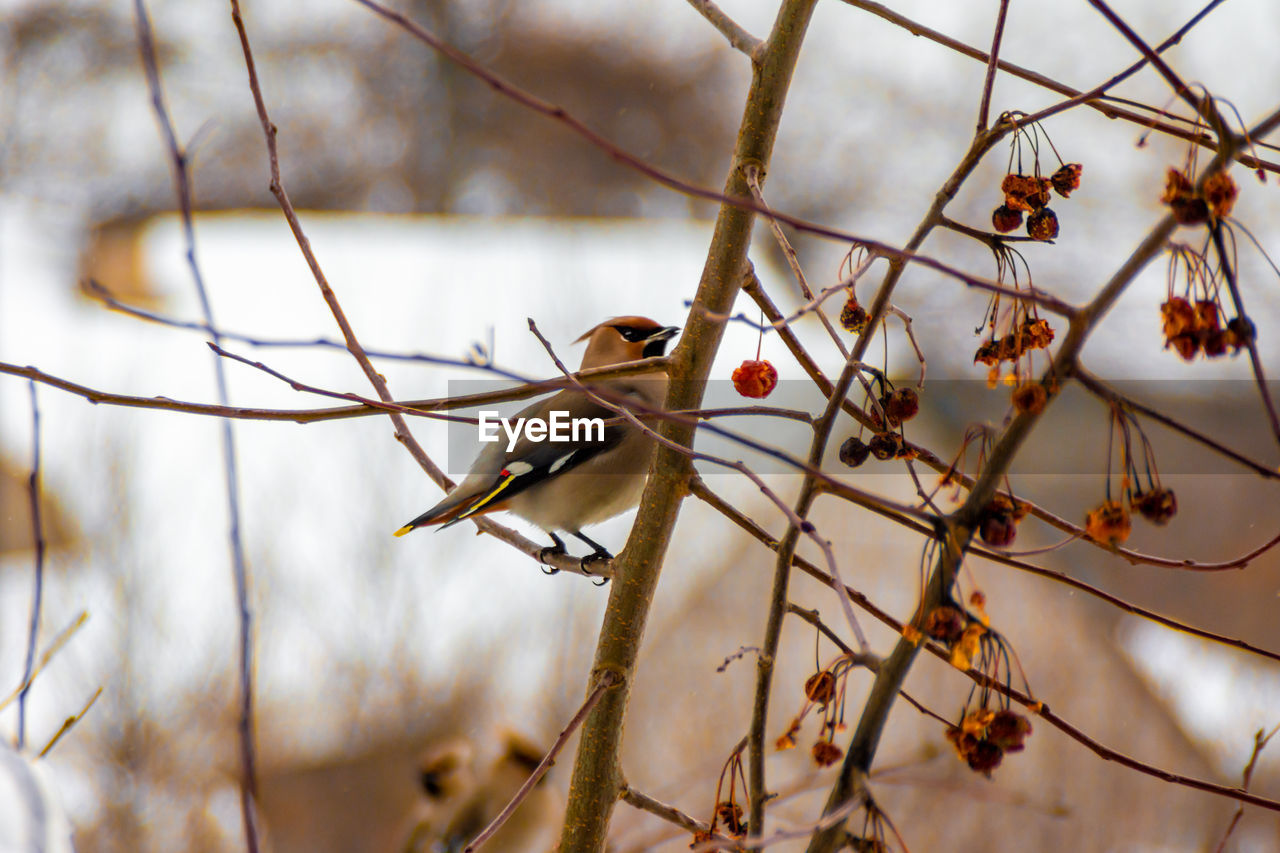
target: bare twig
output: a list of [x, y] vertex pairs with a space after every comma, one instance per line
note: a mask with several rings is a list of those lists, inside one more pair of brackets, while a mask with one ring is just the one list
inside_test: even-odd
[[724, 36], [732, 47], [754, 60], [763, 43], [760, 39], [753, 36], [726, 14], [711, 0], [688, 0], [691, 6], [696, 10]]
[[705, 832], [709, 829], [709, 825], [690, 816], [675, 807], [657, 800], [625, 784], [620, 793], [620, 800], [639, 810], [650, 813], [691, 833]]
[[44, 758], [62, 738], [67, 733], [84, 717], [103, 692], [103, 687], [99, 686], [79, 711], [65, 719], [59, 729], [46, 744], [38, 754], [38, 758]]
[[21, 751], [25, 745], [25, 735], [26, 697], [33, 680], [43, 597], [44, 565], [46, 544], [41, 516], [40, 479], [41, 454], [40, 431], [40, 417], [35, 382], [28, 380], [32, 420], [32, 464], [28, 482], [28, 490], [34, 551], [33, 595], [30, 609], [27, 650], [24, 662], [22, 683], [17, 696], [17, 727], [16, 746]]
[[472, 853], [477, 850], [502, 827], [554, 763], [556, 757], [603, 695], [607, 689], [618, 684], [621, 677], [614, 672], [604, 671], [597, 676], [595, 685], [579, 709], [561, 732], [549, 750], [504, 808], [466, 847], [464, 853]]
[[[238, 639], [239, 707], [238, 732], [241, 770], [240, 799], [243, 828], [247, 849], [252, 853], [259, 849], [256, 813], [257, 780], [253, 722], [254, 697], [252, 613], [248, 598], [248, 571], [241, 534], [241, 516], [239, 502], [239, 481], [232, 421], [224, 420], [221, 425], [222, 455], [228, 506], [230, 552], [237, 610]], [[187, 157], [178, 141], [163, 96], [151, 25], [143, 0], [134, 1], [139, 48], [153, 108], [169, 155], [175, 192], [177, 196], [188, 265], [205, 324], [211, 328], [215, 343], [220, 343], [208, 294], [197, 259], [193, 220], [192, 190]], [[219, 403], [225, 407], [230, 402], [222, 360], [214, 357], [214, 371]]]
[[980, 134], [986, 130], [988, 125], [992, 92], [999, 61], [1000, 48], [1005, 26], [1009, 4], [1009, 0], [1000, 0], [994, 32], [992, 45], [989, 56], [978, 112], [976, 132]]
[[[1279, 725], [1268, 732], [1261, 728], [1255, 733], [1253, 749], [1243, 772], [1241, 790], [1248, 790], [1257, 761], [1262, 751], [1274, 735], [1280, 730]], [[1244, 813], [1244, 806], [1242, 803], [1234, 814], [1223, 836], [1215, 849], [1215, 853], [1223, 853], [1227, 843]]]
[[62, 649], [74, 634], [87, 622], [88, 616], [87, 611], [80, 611], [73, 620], [52, 639], [41, 653], [37, 662], [32, 670], [22, 682], [8, 695], [0, 703], [0, 712], [16, 700], [18, 696], [40, 673], [44, 669], [55, 654]]

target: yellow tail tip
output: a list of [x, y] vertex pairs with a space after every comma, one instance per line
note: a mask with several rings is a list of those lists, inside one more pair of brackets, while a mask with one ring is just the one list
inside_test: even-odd
[[400, 537], [406, 534], [415, 529], [412, 525], [405, 525], [399, 529], [394, 532], [394, 536]]

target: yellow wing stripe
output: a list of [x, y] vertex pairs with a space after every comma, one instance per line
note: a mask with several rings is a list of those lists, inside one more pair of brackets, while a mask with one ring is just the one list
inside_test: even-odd
[[496, 487], [457, 516], [458, 519], [465, 519], [477, 512], [490, 502], [510, 484], [515, 479], [517, 475], [513, 474], [508, 474]]

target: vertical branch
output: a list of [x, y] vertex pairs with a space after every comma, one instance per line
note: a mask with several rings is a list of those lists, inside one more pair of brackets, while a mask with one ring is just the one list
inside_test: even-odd
[[[255, 804], [257, 796], [256, 758], [253, 731], [254, 686], [253, 681], [253, 637], [252, 614], [248, 598], [248, 572], [243, 549], [239, 501], [239, 480], [232, 420], [224, 419], [221, 425], [221, 439], [229, 517], [229, 538], [238, 623], [238, 648], [239, 698], [238, 733], [241, 768], [240, 795], [242, 818], [247, 849], [253, 853], [258, 850]], [[191, 272], [204, 323], [217, 345], [223, 340], [215, 324], [211, 305], [196, 256], [191, 183], [187, 157], [178, 141], [163, 96], [151, 24], [143, 0], [134, 1], [139, 48], [154, 112], [169, 153], [175, 192], [178, 199], [188, 266]], [[227, 407], [229, 400], [223, 360], [215, 355], [213, 361], [219, 404]]]
[[17, 726], [16, 747], [21, 751], [25, 745], [25, 700], [33, 679], [43, 594], [43, 582], [45, 551], [46, 546], [40, 509], [40, 491], [39, 487], [41, 460], [40, 419], [35, 381], [29, 379], [29, 388], [32, 417], [32, 465], [28, 483], [34, 552], [34, 585], [30, 616], [27, 648], [20, 691], [17, 698]]
[[985, 78], [978, 113], [976, 132], [981, 133], [986, 130], [988, 125], [991, 99], [994, 82], [999, 62], [999, 53], [1007, 15], [1009, 0], [1000, 0], [1000, 4]]
[[[597, 646], [592, 681], [608, 670], [622, 676], [620, 684], [608, 690], [586, 721], [576, 757], [559, 849], [565, 853], [602, 850], [612, 809], [624, 786], [618, 755], [628, 695], [651, 601], [678, 511], [692, 473], [689, 459], [661, 445], [657, 452], [628, 545], [619, 560]], [[735, 205], [722, 203], [696, 298], [680, 341], [671, 358], [668, 410], [699, 408], [707, 375], [723, 334], [724, 321], [717, 316], [728, 314], [741, 285], [755, 213]], [[750, 197], [744, 170], [750, 164], [764, 172], [772, 152], [786, 96], [816, 0], [784, 0], [771, 33], [757, 58], [724, 194], [731, 197]], [[687, 447], [693, 442], [693, 425], [666, 421], [661, 428], [662, 435]]]

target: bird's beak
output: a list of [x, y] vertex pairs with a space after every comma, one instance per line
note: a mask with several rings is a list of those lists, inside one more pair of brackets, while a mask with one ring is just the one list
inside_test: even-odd
[[660, 328], [644, 339], [647, 342], [667, 341], [679, 333], [681, 327], [669, 326]]

